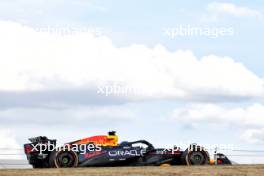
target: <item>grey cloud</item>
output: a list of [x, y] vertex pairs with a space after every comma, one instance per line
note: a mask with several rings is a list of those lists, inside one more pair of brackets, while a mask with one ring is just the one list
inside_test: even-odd
[[126, 97], [110, 96], [106, 96], [102, 94], [97, 94], [97, 89], [88, 89], [84, 90], [78, 89], [73, 89], [69, 90], [65, 90], [35, 91], [0, 91], [0, 108], [23, 107], [33, 107], [56, 108], [65, 108], [69, 106], [80, 105], [97, 105], [95, 106], [104, 105], [110, 105], [108, 104], [117, 105], [123, 104], [128, 101]]

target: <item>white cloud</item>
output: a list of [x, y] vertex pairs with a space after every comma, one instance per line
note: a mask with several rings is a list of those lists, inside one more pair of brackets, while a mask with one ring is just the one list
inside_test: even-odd
[[239, 6], [231, 3], [223, 3], [213, 2], [208, 5], [207, 10], [213, 14], [218, 15], [228, 15], [240, 17], [255, 17], [259, 18], [262, 17], [262, 13], [254, 9], [252, 9], [248, 7]]
[[242, 108], [244, 107], [226, 107], [213, 104], [195, 104], [189, 105], [185, 107], [177, 109], [174, 110], [171, 116], [172, 119], [182, 122], [189, 123], [199, 123], [203, 122], [210, 123], [222, 123], [239, 125], [246, 126], [251, 126], [264, 127], [264, 106], [261, 104], [257, 104], [257, 103], [252, 105]]
[[[20, 159], [23, 157], [19, 154], [21, 154], [23, 150], [22, 149], [20, 145], [18, 145], [17, 140], [16, 142], [15, 136], [10, 130], [2, 129], [0, 129], [0, 159]], [[8, 154], [14, 154], [12, 155], [6, 155]], [[19, 150], [20, 149], [22, 150]], [[18, 155], [15, 155], [16, 154]]]
[[202, 99], [206, 98], [229, 97], [256, 97], [263, 96], [264, 89], [263, 84], [263, 79], [259, 77], [246, 68], [243, 64], [236, 62], [231, 58], [211, 55], [200, 58], [198, 58], [190, 51], [185, 51], [179, 50], [175, 52], [171, 52], [161, 45], [157, 45], [153, 48], [135, 44], [128, 47], [119, 48], [114, 46], [109, 38], [103, 36], [97, 37], [89, 33], [82, 33], [75, 35], [70, 35], [62, 36], [53, 34], [36, 32], [33, 28], [15, 23], [0, 21], [0, 46], [1, 50], [0, 57], [0, 91], [38, 91], [82, 89], [94, 88], [100, 85], [106, 85], [113, 83], [120, 83], [128, 87], [137, 88], [143, 91], [146, 94], [136, 95], [129, 95], [126, 97], [135, 98], [164, 98], [169, 97], [191, 99], [195, 98]]
[[243, 139], [245, 141], [252, 143], [263, 143], [264, 141], [264, 128], [259, 128], [261, 129], [249, 129], [244, 132], [241, 137], [241, 139]]
[[226, 107], [218, 105], [212, 104], [193, 104], [182, 108], [176, 109], [170, 114], [170, 119], [179, 123], [193, 124], [194, 125], [204, 123], [210, 124], [225, 125], [244, 129], [246, 130], [243, 135], [240, 137], [248, 142], [257, 142], [261, 141], [264, 142], [264, 138], [261, 134], [261, 129], [263, 132], [264, 124], [264, 105], [260, 104], [253, 104], [249, 106], [245, 107]]

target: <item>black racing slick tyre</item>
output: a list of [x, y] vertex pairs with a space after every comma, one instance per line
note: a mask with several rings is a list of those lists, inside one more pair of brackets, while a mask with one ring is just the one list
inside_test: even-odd
[[185, 161], [187, 165], [207, 165], [209, 162], [209, 158], [206, 152], [200, 151], [190, 151], [185, 157]]
[[50, 167], [60, 168], [64, 168], [77, 167], [78, 165], [78, 154], [77, 156], [76, 152], [70, 150], [68, 151], [56, 151], [52, 152], [51, 156], [50, 157]]
[[209, 156], [208, 152], [204, 150], [204, 148], [197, 145], [191, 145], [190, 148], [186, 149], [182, 156], [182, 162], [187, 165], [191, 166], [192, 165], [205, 165], [209, 164], [210, 157]]

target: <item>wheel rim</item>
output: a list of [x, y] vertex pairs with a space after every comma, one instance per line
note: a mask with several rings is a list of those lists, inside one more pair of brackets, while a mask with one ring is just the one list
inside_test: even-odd
[[64, 157], [62, 160], [63, 165], [64, 164], [68, 164], [69, 162], [69, 158], [68, 157]]

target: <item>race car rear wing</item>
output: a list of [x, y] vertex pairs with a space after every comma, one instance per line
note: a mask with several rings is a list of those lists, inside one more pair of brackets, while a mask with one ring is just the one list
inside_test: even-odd
[[29, 140], [31, 143], [24, 144], [24, 150], [25, 154], [35, 153], [39, 153], [39, 152], [34, 150], [34, 146], [36, 146], [38, 144], [51, 145], [56, 146], [56, 141], [58, 141], [54, 139], [50, 139], [45, 136], [37, 136], [39, 137], [35, 137], [29, 138]]
[[45, 136], [37, 136], [39, 137], [35, 137], [29, 138], [29, 141], [33, 143], [45, 143], [49, 142], [55, 144], [56, 144], [56, 140], [54, 139], [49, 139]]

